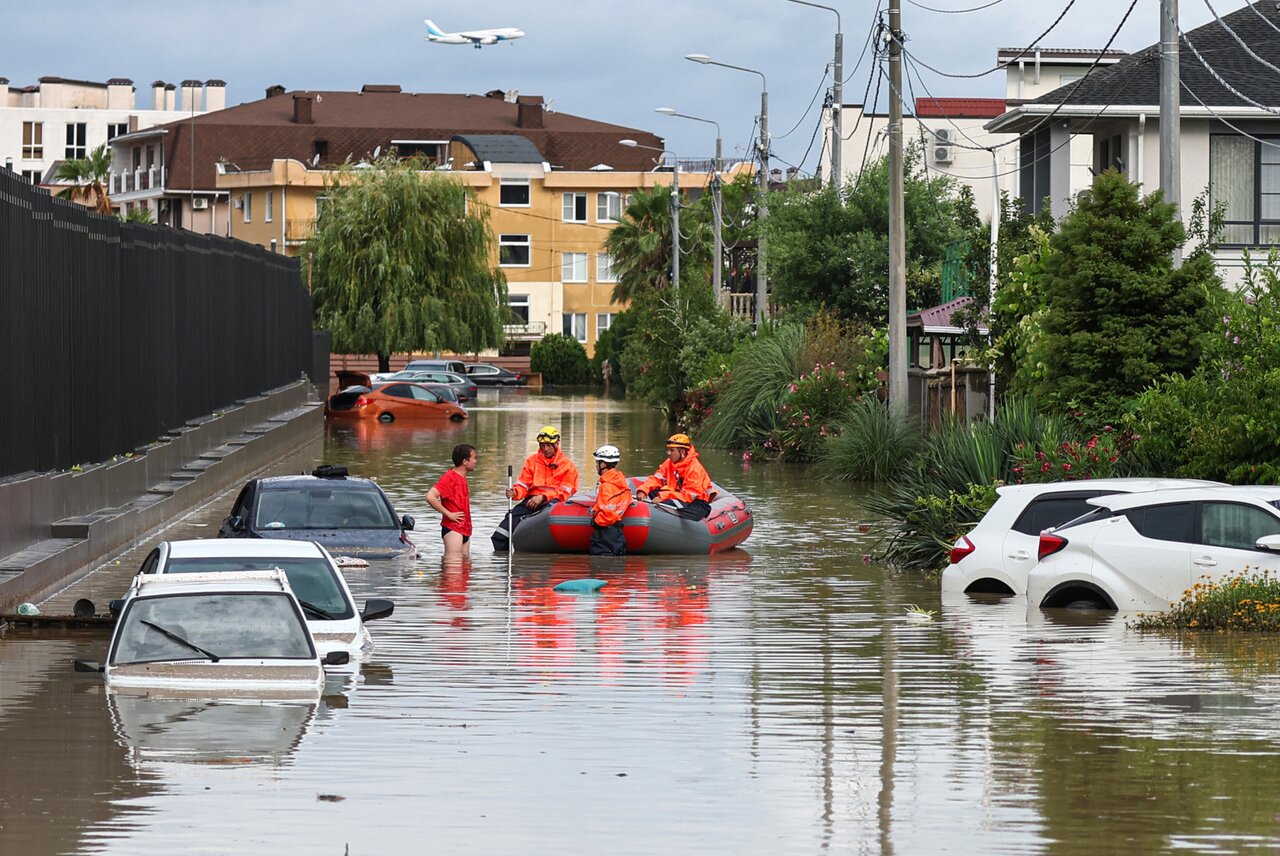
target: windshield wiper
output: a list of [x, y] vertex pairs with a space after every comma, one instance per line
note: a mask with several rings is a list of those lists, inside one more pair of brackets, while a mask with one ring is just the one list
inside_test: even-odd
[[299, 603], [305, 612], [309, 612], [321, 618], [329, 620], [336, 620], [338, 616], [306, 601], [299, 599]]
[[204, 655], [213, 662], [218, 662], [221, 658], [217, 655], [197, 645], [177, 634], [163, 627], [148, 620], [140, 620], [140, 623], [160, 633], [171, 640], [176, 642], [186, 647], [191, 650]]

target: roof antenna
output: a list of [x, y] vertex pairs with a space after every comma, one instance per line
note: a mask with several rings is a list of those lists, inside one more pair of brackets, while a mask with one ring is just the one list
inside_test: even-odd
[[318, 151], [311, 160], [311, 166], [314, 167], [318, 165], [320, 158], [320, 154]]
[[380, 155], [381, 149], [380, 145], [376, 146], [372, 154], [373, 159], [377, 159]]

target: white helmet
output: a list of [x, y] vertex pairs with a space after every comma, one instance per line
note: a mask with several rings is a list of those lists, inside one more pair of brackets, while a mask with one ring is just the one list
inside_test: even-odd
[[616, 464], [620, 461], [620, 451], [616, 446], [607, 444], [601, 446], [594, 452], [593, 457], [599, 461]]

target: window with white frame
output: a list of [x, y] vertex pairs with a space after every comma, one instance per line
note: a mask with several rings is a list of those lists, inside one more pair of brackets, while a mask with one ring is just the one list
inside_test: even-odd
[[562, 193], [562, 221], [567, 222], [588, 222], [587, 205], [587, 193]]
[[563, 331], [564, 335], [572, 337], [583, 343], [587, 342], [587, 313], [563, 313]]
[[500, 207], [529, 207], [531, 203], [531, 192], [528, 180], [501, 180], [499, 192], [500, 196], [499, 201]]
[[615, 313], [596, 313], [596, 339], [598, 340], [601, 335], [611, 327]]
[[596, 194], [596, 222], [617, 222], [621, 219], [622, 201], [621, 193], [613, 192], [601, 192]]
[[252, 208], [253, 196], [252, 192], [245, 192], [242, 197], [242, 203], [243, 223], [249, 223], [252, 221]]
[[511, 319], [509, 323], [517, 325], [528, 325], [530, 322], [530, 297], [526, 294], [512, 294], [508, 293], [508, 308]]
[[43, 122], [22, 122], [22, 159], [37, 160], [43, 159]]
[[499, 239], [499, 266], [506, 267], [529, 267], [531, 263], [531, 242], [529, 234], [500, 234]]
[[66, 144], [64, 152], [65, 159], [84, 159], [87, 155], [87, 123], [67, 123], [66, 128]]
[[608, 283], [617, 282], [612, 255], [608, 253], [598, 253], [596, 256], [596, 280], [599, 282]]
[[587, 265], [588, 253], [562, 253], [562, 282], [588, 282]]
[[1228, 134], [1213, 134], [1210, 138], [1210, 210], [1220, 209], [1224, 214], [1222, 241], [1224, 245], [1261, 246], [1280, 242], [1280, 138], [1253, 139], [1245, 136]]
[[108, 142], [116, 137], [129, 133], [129, 127], [127, 122], [125, 123], [109, 123], [106, 130]]
[[269, 223], [273, 221], [274, 209], [274, 191], [267, 191], [265, 194], [264, 217], [264, 221]]
[[42, 173], [38, 170], [23, 170], [21, 173], [22, 178], [33, 185], [40, 185], [42, 178]]

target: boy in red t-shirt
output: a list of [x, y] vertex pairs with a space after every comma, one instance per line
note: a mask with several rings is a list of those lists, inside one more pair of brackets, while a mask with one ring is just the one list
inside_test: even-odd
[[454, 467], [445, 473], [428, 492], [426, 498], [429, 505], [442, 515], [442, 534], [446, 558], [469, 558], [469, 543], [472, 527], [467, 474], [475, 470], [477, 462], [476, 448], [468, 444], [460, 444], [453, 449], [452, 456]]

